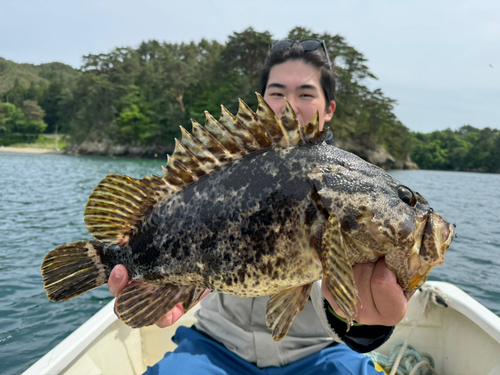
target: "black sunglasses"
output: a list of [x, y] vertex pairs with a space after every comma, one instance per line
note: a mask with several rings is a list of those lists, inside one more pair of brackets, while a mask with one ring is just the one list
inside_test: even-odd
[[280, 40], [272, 43], [270, 47], [270, 51], [273, 52], [282, 50], [290, 48], [294, 43], [299, 43], [302, 47], [306, 53], [317, 50], [321, 46], [326, 56], [329, 65], [331, 69], [332, 66], [326, 46], [324, 40], [316, 39], [308, 39], [297, 41], [287, 39], [283, 39], [285, 40]]

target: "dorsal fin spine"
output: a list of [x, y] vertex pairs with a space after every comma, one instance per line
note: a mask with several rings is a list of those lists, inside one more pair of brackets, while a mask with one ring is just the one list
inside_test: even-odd
[[[283, 137], [285, 145], [286, 146], [291, 146], [293, 145], [290, 139], [289, 133], [287, 128], [283, 123], [283, 118], [288, 119], [287, 115], [288, 115], [287, 111], [290, 107], [291, 108], [286, 98], [285, 96], [284, 98], [286, 109], [284, 114], [280, 120], [279, 123], [282, 129], [283, 133]], [[292, 109], [292, 113], [295, 115], [293, 111]], [[301, 124], [297, 125], [300, 126], [300, 125]]]
[[216, 147], [221, 151], [224, 152], [224, 147], [219, 143], [215, 137], [214, 137], [205, 129], [197, 122], [191, 118], [192, 126], [192, 131], [193, 135], [192, 137], [193, 141], [197, 143], [213, 160], [213, 162], [218, 166], [222, 165], [217, 157], [213, 153], [213, 152], [208, 149], [208, 146], [205, 146], [202, 139], [199, 139], [197, 135], [199, 135], [209, 139], [209, 142]]
[[197, 138], [194, 133], [192, 134], [188, 133], [184, 128], [182, 128], [183, 136], [182, 141], [192, 154], [197, 158], [199, 162], [206, 174], [209, 174], [215, 167], [219, 166], [218, 160], [214, 156]]
[[315, 116], [311, 121], [311, 122], [306, 125], [302, 128], [301, 129], [304, 135], [304, 137], [307, 142], [311, 142], [317, 139], [321, 139], [321, 133], [325, 133], [325, 129], [323, 132], [319, 130], [319, 113], [317, 110]]
[[167, 165], [166, 167], [162, 166], [163, 172], [162, 180], [167, 184], [171, 186], [175, 186], [177, 190], [181, 190], [185, 185], [185, 183], [172, 169], [172, 165], [174, 162], [171, 157], [171, 156], [167, 154]]
[[[230, 140], [232, 146], [235, 146], [242, 155], [245, 155], [246, 153], [227, 131], [227, 129], [220, 124], [208, 111], [205, 111], [207, 122], [213, 126], [214, 127], [218, 129], [224, 136]], [[221, 142], [220, 142], [226, 152], [231, 158], [232, 160], [233, 153]]]
[[[300, 144], [304, 143], [304, 139], [300, 123], [297, 118], [295, 112], [286, 98], [284, 98], [286, 107], [285, 115], [284, 117], [294, 126], [289, 129], [286, 129], [286, 132], [290, 145]], [[297, 140], [291, 138], [291, 136], [299, 137]]]
[[180, 125], [182, 136], [182, 141], [180, 142], [186, 153], [188, 153], [192, 158], [198, 165], [201, 170], [206, 174], [207, 174], [211, 171], [210, 170], [206, 168], [206, 167], [202, 161], [200, 161], [196, 154], [191, 150], [187, 143], [190, 141], [194, 146], [195, 147], [197, 147], [199, 151], [204, 152], [193, 140], [189, 133], [186, 130], [186, 129], [181, 126]]
[[180, 176], [182, 175], [177, 174], [177, 176], [187, 183], [190, 183], [198, 180], [198, 177], [182, 163], [181, 162], [177, 160], [173, 160], [173, 166], [178, 170], [176, 171], [182, 172], [186, 174], [186, 176]]
[[266, 130], [269, 135], [272, 142], [273, 146], [283, 146], [283, 141], [282, 141], [286, 131], [283, 125], [280, 120], [272, 109], [260, 94], [256, 93], [258, 101], [258, 107], [256, 115], [258, 114], [259, 121]]
[[186, 183], [176, 172], [175, 167], [176, 169], [176, 161], [169, 155], [167, 155], [167, 166], [166, 168], [168, 172], [167, 176], [164, 178], [167, 178], [172, 177], [173, 183], [180, 186], [185, 187]]
[[[201, 167], [199, 161], [194, 156], [182, 143], [182, 142], [175, 138], [175, 144], [176, 142], [174, 153], [172, 157], [175, 161], [185, 169], [187, 173], [191, 174], [195, 180], [205, 173]], [[200, 171], [202, 172], [200, 175]]]
[[[267, 113], [271, 115], [276, 123], [281, 127], [281, 124], [279, 119], [273, 110], [258, 92], [255, 92], [256, 95], [258, 100], [258, 105], [264, 107]], [[272, 144], [271, 148], [272, 147], [277, 145], [277, 144], [273, 138], [271, 132], [268, 128], [261, 120], [258, 115], [259, 107], [255, 113], [258, 118], [259, 118], [259, 122], [262, 124], [262, 128], [263, 128]]]
[[210, 115], [213, 120], [214, 120], [216, 125], [224, 132], [239, 149], [243, 155], [248, 154], [248, 150], [244, 146], [244, 145], [238, 142], [237, 135], [227, 127], [224, 123], [227, 118], [237, 124], [237, 122], [229, 111], [225, 107], [221, 105], [221, 116], [219, 120], [216, 120]]
[[[166, 178], [168, 175], [168, 171], [165, 167], [165, 166], [162, 165], [162, 178], [166, 183]], [[168, 156], [167, 154], [167, 158], [168, 160]]]
[[[255, 149], [259, 149], [261, 148], [258, 141], [257, 140], [254, 135], [248, 128], [244, 123], [245, 122], [241, 121], [237, 118], [239, 116], [233, 116], [224, 106], [224, 109], [225, 113], [237, 123], [241, 128], [245, 130], [248, 135], [253, 141]], [[255, 118], [255, 114], [241, 98], [239, 98], [239, 107], [238, 114], [242, 111], [246, 111], [250, 114]]]

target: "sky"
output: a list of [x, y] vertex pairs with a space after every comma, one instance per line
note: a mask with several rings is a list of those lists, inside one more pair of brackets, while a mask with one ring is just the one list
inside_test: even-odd
[[275, 39], [283, 39], [294, 26], [306, 27], [317, 33], [339, 34], [368, 59], [367, 65], [378, 79], [365, 82], [371, 88], [381, 88], [385, 95], [397, 100], [395, 112], [401, 122], [413, 131], [428, 132], [449, 128], [456, 129], [465, 124], [480, 128], [488, 127], [500, 129], [498, 110], [500, 106], [500, 0], [439, 0], [389, 0], [365, 1], [310, 0], [306, 1], [290, 0], [245, 1], [231, 0], [162, 0], [98, 0], [80, 1], [56, 0], [0, 0], [0, 57], [19, 62], [36, 64], [57, 61], [79, 68], [84, 54], [108, 53], [116, 47], [138, 47], [142, 41], [152, 39], [174, 43], [198, 41], [204, 38], [225, 43], [229, 35], [252, 27], [258, 32], [269, 31]]

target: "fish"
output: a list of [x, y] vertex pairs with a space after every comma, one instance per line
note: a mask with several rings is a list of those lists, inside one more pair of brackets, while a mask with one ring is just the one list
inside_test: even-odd
[[307, 303], [313, 283], [322, 279], [351, 326], [357, 313], [358, 296], [352, 268], [357, 263], [374, 262], [383, 257], [405, 293], [416, 290], [425, 282], [432, 268], [441, 264], [454, 236], [454, 227], [432, 209], [423, 196], [402, 184], [383, 170], [350, 153], [325, 143], [326, 131], [319, 130], [319, 114], [307, 125], [301, 126], [293, 109], [287, 101], [284, 114], [280, 119], [258, 93], [258, 107], [255, 113], [241, 100], [235, 116], [222, 106], [219, 121], [207, 112], [204, 127], [192, 119], [191, 134], [181, 126], [182, 138], [175, 141], [175, 151], [169, 155], [161, 177], [153, 175], [139, 179], [113, 174], [106, 176], [94, 189], [85, 208], [84, 216], [86, 227], [94, 239], [60, 246], [46, 255], [41, 266], [44, 285], [48, 299], [58, 302], [70, 299], [106, 283], [114, 266], [123, 263], [131, 279], [140, 282], [125, 289], [117, 298], [115, 311], [120, 319], [135, 329], [154, 324], [180, 302], [185, 313], [198, 302], [206, 289], [242, 297], [270, 296], [266, 309], [266, 324], [277, 342], [285, 337], [295, 317]]

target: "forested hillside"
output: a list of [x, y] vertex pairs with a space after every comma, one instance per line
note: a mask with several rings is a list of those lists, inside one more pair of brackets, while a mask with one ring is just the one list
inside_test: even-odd
[[33, 142], [42, 132], [53, 133], [58, 126], [64, 128], [70, 121], [69, 113], [67, 113], [62, 99], [71, 97], [74, 85], [81, 75], [80, 71], [70, 66], [57, 62], [38, 65], [28, 64], [18, 64], [0, 57], [0, 145], [6, 145], [24, 142]]
[[442, 131], [436, 131], [428, 134], [416, 133], [413, 135], [412, 148], [412, 159], [423, 169], [450, 170], [465, 171], [474, 171], [496, 173], [500, 173], [500, 131], [497, 129], [485, 128], [480, 130], [469, 125], [466, 125], [455, 131], [449, 129]]
[[[109, 53], [85, 55], [79, 71], [59, 63], [38, 65], [17, 64], [0, 58], [0, 144], [6, 145], [17, 142], [19, 138], [32, 138], [42, 132], [67, 134], [75, 145], [91, 145], [89, 153], [93, 153], [95, 145], [107, 145], [104, 149], [95, 148], [95, 153], [113, 154], [117, 150], [150, 150], [142, 154], [172, 149], [173, 139], [180, 135], [179, 124], [190, 129], [190, 117], [204, 124], [206, 109], [218, 118], [221, 103], [235, 114], [239, 97], [253, 108], [257, 107], [254, 91], [259, 91], [260, 72], [273, 36], [268, 32], [259, 32], [250, 28], [240, 33], [236, 32], [223, 43], [205, 40], [194, 42], [175, 44], [153, 40], [146, 41], [136, 48], [128, 47], [117, 48]], [[367, 84], [377, 78], [368, 68], [366, 58], [339, 35], [320, 34], [298, 27], [290, 31], [288, 39], [324, 38], [337, 73], [336, 112], [330, 126], [336, 139], [357, 143], [358, 148], [375, 149], [381, 145], [396, 159], [407, 160], [412, 149], [422, 168], [457, 168], [442, 161], [442, 156], [431, 157], [428, 153], [441, 152], [446, 145], [437, 147], [432, 135], [412, 134], [396, 117], [393, 111], [396, 101], [388, 97], [379, 89], [369, 89]]]

